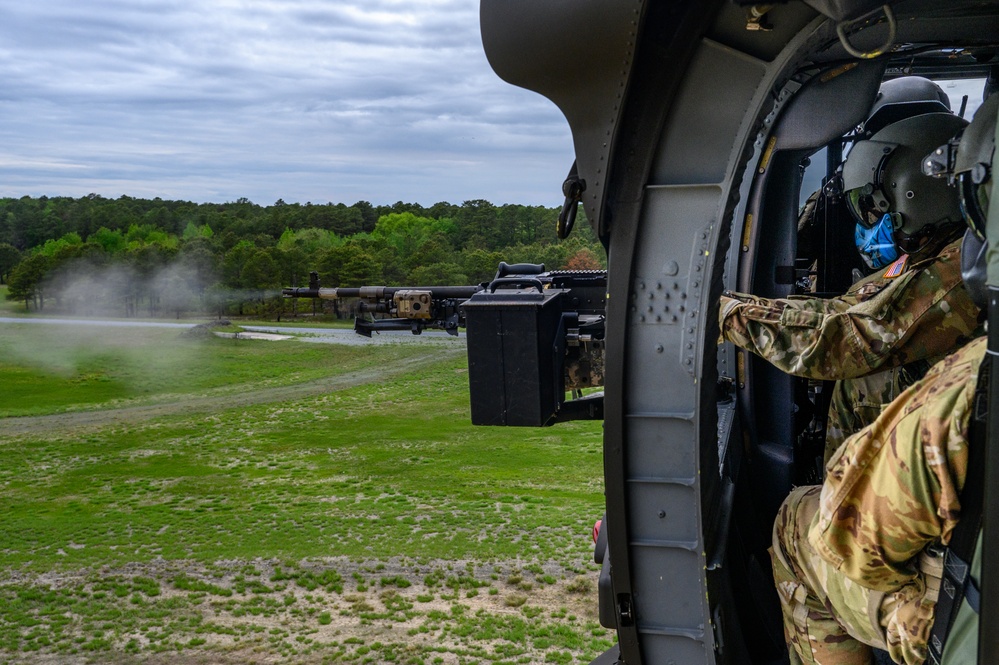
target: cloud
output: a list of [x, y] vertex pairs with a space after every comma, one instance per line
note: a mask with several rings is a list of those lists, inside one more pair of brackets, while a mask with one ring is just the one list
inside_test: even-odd
[[571, 142], [565, 121], [550, 101], [504, 83], [489, 69], [479, 40], [477, 0], [266, 1], [96, 0], [87, 3], [49, 0], [7, 7], [0, 31], [0, 75], [6, 83], [0, 94], [0, 137], [7, 155], [0, 165], [0, 196], [103, 194], [219, 201], [245, 197], [265, 205], [281, 198], [288, 202], [414, 201], [424, 203], [485, 198], [497, 203], [559, 204], [560, 184], [571, 161]]

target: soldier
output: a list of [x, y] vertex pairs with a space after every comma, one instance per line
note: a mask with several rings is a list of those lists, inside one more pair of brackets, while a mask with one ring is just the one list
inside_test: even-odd
[[931, 364], [981, 333], [981, 312], [967, 294], [960, 276], [960, 237], [963, 226], [957, 192], [942, 181], [922, 175], [921, 159], [967, 124], [953, 113], [933, 112], [898, 120], [852, 147], [842, 171], [844, 196], [856, 223], [856, 244], [868, 266], [877, 271], [853, 285], [844, 296], [828, 299], [809, 297], [770, 299], [731, 292], [722, 295], [719, 315], [722, 338], [761, 356], [785, 372], [810, 379], [839, 381], [834, 389], [826, 437], [825, 461], [848, 436], [874, 420], [886, 404], [922, 375]]
[[[936, 546], [947, 545], [961, 517], [961, 492], [968, 472], [969, 428], [987, 339], [979, 338], [937, 364], [921, 379], [886, 407], [874, 423], [847, 439], [828, 465], [824, 485], [796, 488], [781, 506], [775, 523], [772, 561], [792, 662], [825, 665], [869, 665], [874, 647], [886, 650], [895, 662], [913, 665], [925, 663], [939, 587], [939, 557], [930, 556]], [[969, 224], [980, 239], [984, 237], [984, 213], [991, 188], [991, 168], [999, 96], [994, 96], [983, 105], [959, 144], [956, 171]], [[975, 155], [969, 162], [962, 167], [962, 155]], [[969, 273], [982, 278], [981, 267]]]
[[[867, 118], [854, 134], [854, 140], [866, 140], [888, 125], [903, 119], [927, 113], [948, 113], [952, 111], [948, 94], [936, 83], [921, 76], [905, 76], [886, 81], [882, 83]], [[853, 224], [850, 215], [839, 206], [830, 206], [832, 196], [818, 189], [809, 196], [799, 215], [796, 252], [798, 260], [809, 259], [813, 262], [828, 251], [827, 224]], [[859, 256], [849, 258], [837, 257], [837, 270], [849, 273], [852, 266], [855, 276], [854, 283], [867, 273]]]

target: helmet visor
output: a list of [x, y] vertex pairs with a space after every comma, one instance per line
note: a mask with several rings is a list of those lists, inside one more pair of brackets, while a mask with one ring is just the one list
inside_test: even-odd
[[[850, 189], [844, 194], [848, 208], [858, 222], [866, 228], [870, 229], [881, 223], [883, 216], [889, 212], [889, 202], [882, 188], [884, 177], [885, 168], [894, 150], [886, 148], [881, 150], [871, 181], [861, 186]], [[857, 150], [861, 146], [868, 148], [865, 144], [874, 142], [862, 142], [853, 148]]]
[[888, 212], [888, 202], [876, 187], [869, 185], [853, 189], [846, 192], [844, 197], [850, 212], [858, 223], [868, 229], [872, 228], [881, 222], [882, 218]]

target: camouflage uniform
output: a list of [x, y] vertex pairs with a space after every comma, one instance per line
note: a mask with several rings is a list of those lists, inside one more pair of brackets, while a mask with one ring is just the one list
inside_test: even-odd
[[848, 439], [829, 463], [824, 485], [796, 488], [780, 508], [774, 528], [773, 566], [784, 617], [786, 638], [793, 647], [792, 663], [869, 665], [872, 646], [887, 650], [896, 663], [923, 664], [938, 590], [938, 578], [924, 573], [941, 561], [929, 556], [928, 545], [948, 542], [960, 515], [959, 493], [966, 476], [968, 461], [968, 430], [979, 369], [987, 344], [983, 337], [944, 359], [885, 409], [875, 423]]
[[858, 282], [845, 295], [827, 300], [806, 296], [775, 300], [728, 292], [721, 298], [720, 323], [723, 339], [761, 356], [783, 371], [796, 376], [820, 380], [867, 379], [841, 383], [834, 390], [827, 433], [826, 460], [848, 436], [874, 420], [882, 408], [903, 390], [928, 365], [981, 334], [980, 312], [963, 285], [960, 270], [960, 239], [947, 245], [933, 257], [913, 263], [897, 277], [890, 277], [892, 266]]

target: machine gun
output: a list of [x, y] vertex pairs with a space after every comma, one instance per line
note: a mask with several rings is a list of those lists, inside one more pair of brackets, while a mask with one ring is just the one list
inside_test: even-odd
[[[546, 426], [563, 421], [603, 418], [603, 394], [582, 395], [583, 388], [603, 386], [604, 362], [604, 315], [606, 295], [606, 271], [545, 271], [544, 265], [500, 263], [493, 281], [472, 286], [322, 288], [317, 272], [311, 272], [309, 288], [284, 288], [285, 298], [358, 299], [354, 331], [368, 337], [377, 332], [407, 330], [419, 335], [425, 329], [440, 329], [457, 336], [459, 328], [466, 329], [472, 421], [475, 425]], [[566, 392], [571, 392], [573, 399], [565, 400]]]

